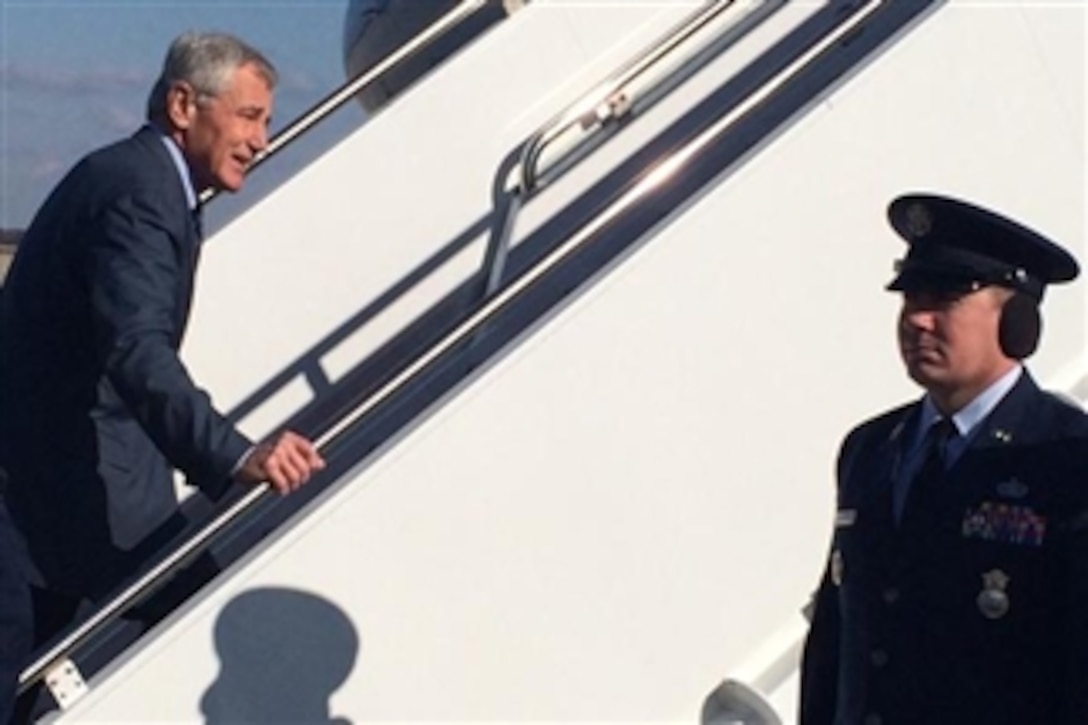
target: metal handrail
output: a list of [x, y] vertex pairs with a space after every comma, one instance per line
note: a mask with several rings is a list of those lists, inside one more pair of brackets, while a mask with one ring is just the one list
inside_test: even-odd
[[[493, 180], [491, 192], [495, 217], [483, 262], [484, 294], [489, 296], [501, 283], [516, 218], [525, 204], [538, 192], [541, 176], [536, 169], [547, 146], [576, 126], [586, 128], [595, 123], [602, 129], [607, 120], [634, 113], [635, 100], [622, 94], [623, 89], [672, 55], [682, 45], [736, 4], [738, 0], [707, 0], [703, 6], [683, 19], [654, 43], [600, 84], [584, 94], [550, 119], [504, 159]], [[739, 24], [693, 54], [693, 58], [722, 42], [730, 43], [738, 37], [732, 33], [744, 26]], [[762, 9], [749, 14], [749, 18], [758, 17], [783, 5], [787, 0], [765, 0]], [[669, 76], [665, 82], [651, 88], [650, 94], [660, 94], [662, 85], [678, 83], [677, 77]], [[516, 169], [520, 180], [510, 189], [509, 178]]]
[[[628, 188], [617, 195], [593, 218], [487, 299], [478, 308], [367, 398], [345, 414], [315, 442], [321, 450], [394, 394], [441, 357], [458, 346], [470, 341], [520, 294], [579, 249], [586, 240], [598, 233], [671, 179], [750, 111], [778, 91], [809, 62], [854, 30], [888, 0], [861, 0], [858, 6], [864, 6], [782, 69], [741, 103], [657, 163], [652, 165]], [[177, 568], [203, 545], [246, 511], [270, 490], [269, 484], [260, 484], [247, 494], [66, 636], [20, 674], [20, 690], [63, 661], [68, 651], [99, 630], [114, 615], [137, 600], [150, 585]]]
[[[486, 5], [489, 0], [463, 0], [459, 4], [380, 62], [365, 72], [357, 76], [313, 106], [273, 138], [265, 149], [257, 154], [247, 169], [249, 173], [354, 97], [362, 89], [385, 74], [388, 70], [428, 46], [440, 36]], [[202, 191], [199, 196], [200, 203], [205, 203], [218, 194], [218, 190], [209, 188]]]
[[[661, 167], [607, 208], [594, 220], [554, 249], [538, 264], [526, 270], [491, 298], [369, 397], [347, 413], [314, 443], [320, 450], [342, 432], [359, 422], [361, 418], [391, 396], [442, 355], [471, 338], [518, 294], [574, 251], [586, 238], [681, 168], [678, 164], [667, 163], [668, 173], [661, 173]], [[247, 510], [270, 490], [269, 484], [263, 483], [255, 487], [191, 538], [185, 542], [62, 639], [21, 674], [20, 685], [40, 676], [53, 665], [62, 661], [67, 652], [100, 628], [115, 615], [134, 602], [155, 582], [178, 567], [204, 544]]]
[[[19, 678], [20, 691], [44, 676], [49, 669], [64, 660], [66, 653], [96, 633], [119, 613], [137, 601], [150, 587], [180, 566], [220, 531], [247, 511], [270, 490], [269, 484], [263, 483], [253, 488], [170, 554], [82, 622], [23, 670]], [[364, 87], [410, 56], [431, 44], [434, 40], [487, 4], [490, 0], [463, 0], [459, 4], [369, 70], [353, 79], [315, 105], [278, 134], [250, 165], [249, 172], [286, 146], [352, 98]], [[318, 448], [324, 447], [340, 428], [334, 428], [315, 441]], [[206, 188], [200, 195], [200, 203], [206, 203], [219, 192]]]
[[527, 194], [535, 189], [539, 177], [536, 172], [536, 167], [544, 150], [549, 144], [575, 126], [584, 124], [586, 119], [592, 114], [599, 120], [603, 120], [601, 109], [605, 107], [614, 108], [618, 92], [625, 86], [652, 68], [666, 57], [680, 45], [705, 27], [719, 15], [734, 6], [738, 0], [707, 0], [706, 5], [683, 21], [661, 41], [637, 57], [624, 68], [584, 95], [543, 125], [524, 145], [520, 163], [520, 193]]

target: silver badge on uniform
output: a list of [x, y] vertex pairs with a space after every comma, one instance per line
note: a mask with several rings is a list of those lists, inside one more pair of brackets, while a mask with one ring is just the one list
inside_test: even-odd
[[1004, 617], [1007, 613], [1010, 607], [1009, 597], [1006, 590], [1010, 577], [998, 568], [982, 574], [983, 588], [976, 600], [979, 610], [986, 618], [994, 620]]

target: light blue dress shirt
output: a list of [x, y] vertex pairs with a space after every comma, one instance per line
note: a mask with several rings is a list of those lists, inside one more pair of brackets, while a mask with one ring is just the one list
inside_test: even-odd
[[189, 210], [195, 210], [198, 202], [191, 178], [191, 173], [177, 143], [157, 126], [151, 125], [159, 134], [162, 141], [171, 156], [184, 188]]
[[[945, 465], [946, 469], [954, 464], [967, 448], [981, 429], [980, 424], [1015, 385], [1024, 371], [1021, 365], [1017, 365], [988, 387], [967, 405], [953, 415], [951, 419], [958, 434], [949, 440], [945, 452]], [[923, 399], [921, 412], [903, 456], [895, 478], [894, 509], [897, 519], [902, 512], [911, 483], [921, 465], [926, 434], [934, 423], [943, 417], [928, 394]]]
[[[183, 185], [188, 205], [189, 211], [195, 211], [198, 205], [198, 201], [191, 177], [191, 173], [179, 147], [172, 138], [155, 125], [148, 124], [158, 132], [163, 143], [169, 153]], [[256, 447], [251, 446], [235, 463], [232, 469], [232, 475], [237, 474]]]

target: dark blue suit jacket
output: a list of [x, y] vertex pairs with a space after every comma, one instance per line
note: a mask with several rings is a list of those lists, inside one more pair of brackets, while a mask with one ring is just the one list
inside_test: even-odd
[[802, 669], [801, 725], [857, 725], [878, 719], [885, 725], [1010, 725], [1029, 722], [1061, 725], [1088, 724], [1088, 415], [1039, 389], [1026, 373], [980, 425], [979, 433], [941, 481], [937, 500], [924, 516], [918, 516], [917, 501], [909, 496], [900, 523], [893, 518], [892, 489], [907, 434], [916, 423], [920, 404], [908, 405], [862, 425], [847, 436], [839, 460], [838, 512], [829, 566], [817, 596]]
[[70, 171], [44, 204], [21, 241], [0, 303], [0, 463], [9, 473], [8, 506], [25, 537], [41, 583], [60, 592], [99, 597], [132, 568], [131, 551], [176, 514], [177, 506], [172, 478], [172, 465], [213, 498], [226, 490], [232, 469], [251, 443], [213, 408], [207, 395], [195, 386], [177, 354], [189, 312], [200, 241], [178, 172], [157, 131], [146, 127], [130, 138], [89, 155]]
[[18, 535], [9, 519], [2, 500], [0, 500], [0, 723], [7, 723], [13, 708], [19, 675], [31, 650], [33, 629], [30, 598], [26, 583], [26, 567]]

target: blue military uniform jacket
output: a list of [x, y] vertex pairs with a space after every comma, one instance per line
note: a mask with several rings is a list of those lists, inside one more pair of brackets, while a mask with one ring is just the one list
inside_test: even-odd
[[11, 268], [0, 306], [0, 463], [10, 474], [7, 499], [12, 516], [25, 536], [41, 585], [74, 595], [99, 596], [125, 571], [127, 554], [175, 514], [177, 507], [172, 478], [172, 465], [212, 496], [220, 495], [250, 442], [213, 408], [207, 395], [195, 386], [177, 354], [188, 316], [201, 240], [179, 174], [158, 132], [147, 126], [132, 137], [84, 158], [53, 191], [25, 234]]
[[892, 411], [855, 429], [845, 440], [838, 463], [838, 505], [831, 557], [816, 599], [802, 669], [801, 725], [1070, 725], [1088, 723], [1088, 415], [1043, 391], [1025, 374], [980, 425], [979, 433], [947, 472], [927, 517], [913, 510], [910, 495], [899, 523], [893, 517], [892, 490], [906, 438], [922, 407], [917, 403]]

